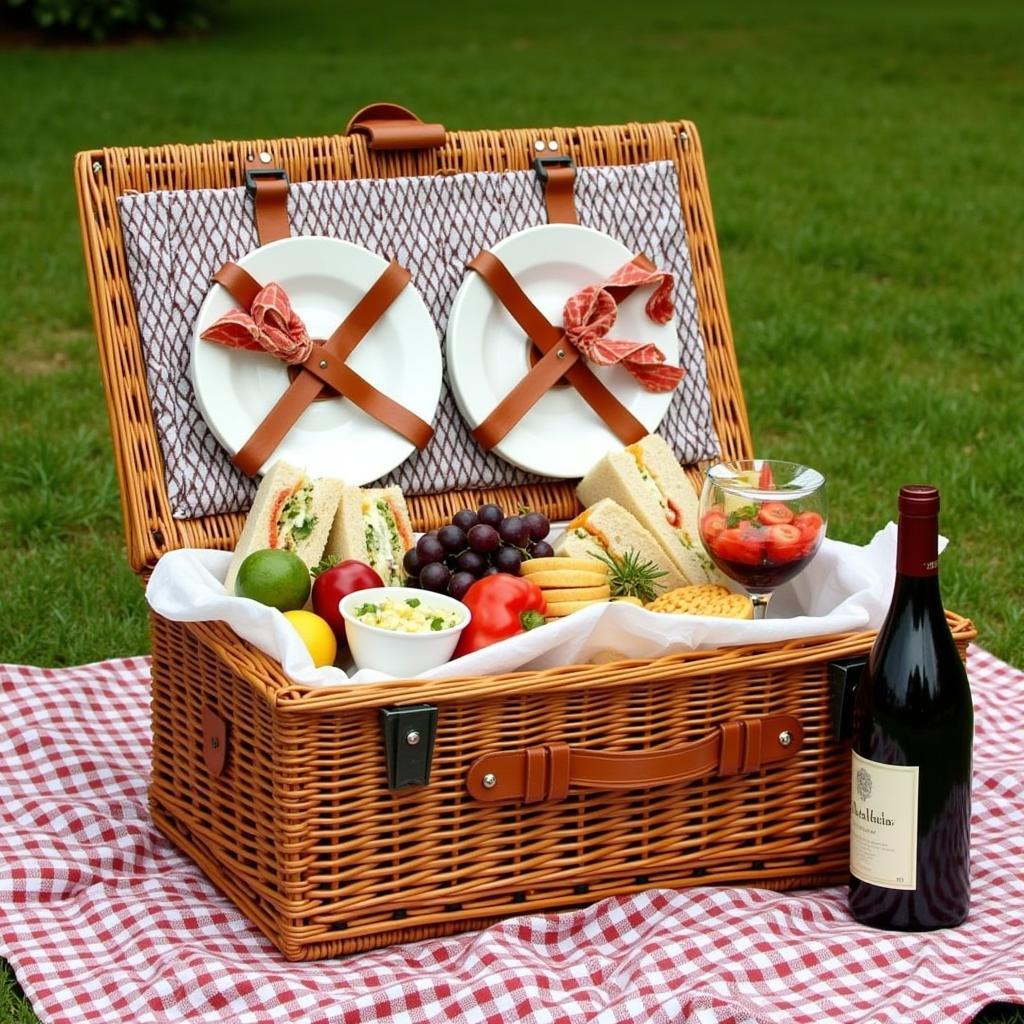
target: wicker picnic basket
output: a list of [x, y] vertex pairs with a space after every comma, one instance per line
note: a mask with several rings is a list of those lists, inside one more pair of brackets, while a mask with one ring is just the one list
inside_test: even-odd
[[[179, 623], [152, 616], [153, 763], [150, 802], [155, 821], [291, 960], [315, 959], [481, 927], [508, 915], [567, 908], [651, 887], [738, 883], [786, 890], [846, 879], [850, 752], [836, 734], [833, 697], [871, 646], [872, 633], [842, 634], [757, 648], [739, 647], [663, 658], [433, 682], [408, 681], [324, 689], [298, 687], [275, 663], [220, 623]], [[126, 192], [238, 186], [247, 154], [267, 150], [295, 181], [530, 169], [538, 139], [587, 166], [672, 161], [677, 170], [705, 344], [714, 423], [724, 457], [750, 457], [752, 447], [733, 346], [701, 147], [692, 122], [616, 126], [444, 133], [440, 145], [416, 150], [377, 148], [364, 134], [97, 150], [77, 155], [75, 173], [87, 268], [131, 564], [144, 579], [164, 552], [183, 547], [231, 549], [243, 522], [239, 513], [183, 521], [172, 517], [150, 403], [116, 202]], [[556, 519], [578, 510], [570, 482], [410, 499], [416, 529], [433, 529], [470, 501], [524, 502]], [[466, 785], [485, 757], [511, 757], [523, 772], [526, 800], [480, 801]], [[565, 746], [603, 758], [603, 784], [571, 785], [563, 777]], [[970, 621], [949, 616], [962, 654], [974, 634]], [[769, 748], [777, 763], [760, 765]]]

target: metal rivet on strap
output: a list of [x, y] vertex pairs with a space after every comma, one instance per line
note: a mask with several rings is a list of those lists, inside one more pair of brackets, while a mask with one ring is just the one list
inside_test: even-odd
[[219, 749], [219, 738], [215, 736], [210, 738], [210, 744], [211, 748], [215, 749]]
[[261, 163], [268, 164], [272, 161], [272, 154], [267, 151], [261, 151], [259, 154], [259, 160]]
[[496, 774], [488, 773], [483, 776], [482, 783], [483, 787], [487, 789], [494, 788], [497, 782]]
[[548, 143], [548, 149], [552, 151], [556, 151], [559, 149], [559, 145], [557, 141], [552, 139]]
[[319, 361], [319, 367], [323, 369], [327, 368], [328, 364], [327, 360], [323, 359]]
[[792, 742], [792, 734], [787, 730], [783, 730], [778, 737], [779, 744], [784, 747], [788, 747]]
[[539, 139], [534, 142], [534, 147], [536, 151], [543, 151], [545, 147], [544, 141]]
[[407, 744], [411, 746], [415, 746], [419, 744], [420, 740], [420, 733], [415, 730], [410, 730], [406, 735], [405, 739]]
[[566, 354], [565, 350], [559, 350], [556, 352], [556, 356], [559, 360], [566, 358]]

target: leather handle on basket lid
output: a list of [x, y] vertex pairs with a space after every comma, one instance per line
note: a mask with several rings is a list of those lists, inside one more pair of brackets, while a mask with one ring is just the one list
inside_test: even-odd
[[408, 150], [438, 148], [445, 144], [446, 132], [444, 126], [438, 123], [425, 123], [413, 112], [397, 104], [389, 103], [376, 103], [367, 106], [356, 112], [346, 126], [345, 135], [361, 134], [367, 138], [369, 150]]
[[482, 755], [469, 768], [466, 781], [469, 794], [480, 802], [515, 802], [528, 804], [565, 799], [571, 789], [607, 790], [633, 790], [707, 777], [746, 774], [793, 757], [802, 747], [803, 731], [798, 719], [788, 715], [742, 717], [719, 725], [704, 737], [675, 748], [643, 752], [603, 752], [554, 743], [512, 752], [498, 752]]

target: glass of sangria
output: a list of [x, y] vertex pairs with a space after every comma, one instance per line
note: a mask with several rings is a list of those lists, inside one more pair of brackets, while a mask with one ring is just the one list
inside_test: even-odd
[[723, 573], [743, 586], [752, 598], [755, 619], [765, 619], [770, 597], [776, 588], [796, 576], [812, 559], [825, 536], [828, 510], [824, 475], [814, 469], [789, 462], [757, 459], [722, 462], [711, 467], [706, 474], [700, 501], [700, 536], [709, 556]]

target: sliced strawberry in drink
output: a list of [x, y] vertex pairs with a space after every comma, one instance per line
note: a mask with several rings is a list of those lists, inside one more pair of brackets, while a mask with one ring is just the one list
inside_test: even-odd
[[764, 462], [759, 474], [758, 487], [761, 490], [774, 490], [775, 486], [771, 463]]
[[817, 545], [824, 523], [822, 516], [818, 513], [813, 511], [805, 511], [794, 517], [791, 525], [800, 530], [802, 547], [805, 554], [814, 551]]
[[783, 503], [776, 501], [764, 502], [758, 512], [758, 520], [768, 526], [790, 523], [794, 517], [793, 510]]
[[702, 516], [700, 527], [702, 538], [706, 544], [711, 545], [714, 541], [726, 528], [726, 518], [723, 510], [719, 508], [712, 508]]
[[711, 544], [712, 552], [723, 560], [748, 565], [758, 565], [763, 561], [764, 549], [764, 531], [744, 522], [740, 526], [722, 530]]
[[804, 541], [803, 535], [798, 527], [787, 523], [782, 523], [768, 528], [767, 533], [766, 554], [769, 561], [778, 564], [785, 564], [796, 560], [805, 554]]

